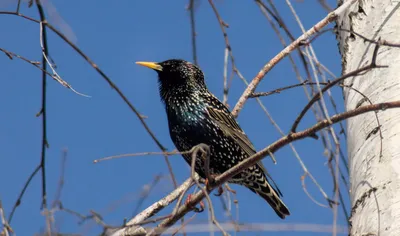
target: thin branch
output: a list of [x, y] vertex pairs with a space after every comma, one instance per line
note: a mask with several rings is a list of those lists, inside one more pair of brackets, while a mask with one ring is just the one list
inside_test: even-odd
[[168, 206], [180, 196], [185, 189], [187, 190], [189, 187], [193, 185], [193, 181], [190, 177], [182, 184], [181, 185], [166, 196], [153, 204], [137, 215], [125, 225], [129, 228], [124, 228], [120, 229], [112, 234], [113, 235], [124, 235], [124, 233], [134, 234], [134, 232], [138, 232], [135, 230], [138, 230], [135, 226], [139, 225], [142, 222], [156, 214], [163, 209]]
[[[262, 12], [279, 38], [283, 46], [286, 47], [287, 45], [283, 37], [275, 24], [272, 20], [271, 17], [275, 19], [279, 25], [293, 42], [295, 39], [280, 16], [278, 11], [271, 0], [267, 1], [271, 5], [272, 11], [261, 1], [257, 0], [256, 1]], [[293, 144], [290, 144], [290, 148], [291, 148], [296, 158], [304, 171], [304, 175], [308, 175], [313, 182], [317, 186], [321, 193], [328, 202], [329, 203], [333, 201], [328, 198], [328, 196], [317, 181], [310, 172], [299, 155], [295, 148]], [[305, 54], [301, 48], [297, 48], [297, 51], [300, 57], [309, 81], [311, 81], [311, 76], [305, 56], [308, 56], [309, 60], [315, 60], [315, 59]], [[257, 97], [257, 101], [265, 112], [273, 125], [275, 126], [279, 133], [283, 136], [285, 135], [284, 133], [272, 118], [266, 108]], [[297, 79], [303, 84], [307, 82], [303, 80], [291, 54], [289, 54], [288, 57], [294, 69]], [[303, 88], [306, 95], [309, 100], [312, 98], [306, 86], [304, 84]], [[318, 109], [312, 108], [317, 120], [320, 120], [319, 111]], [[325, 146], [324, 136], [322, 136], [322, 142]], [[311, 93], [315, 90], [311, 87]], [[304, 187], [304, 190], [307, 195], [307, 191]], [[324, 131], [321, 132], [324, 133]]]
[[[12, 61], [13, 57], [16, 57], [34, 66], [43, 72], [44, 72], [49, 76], [55, 80], [63, 86], [67, 88], [72, 90], [76, 94], [88, 97], [88, 96], [78, 92], [69, 84], [65, 81], [56, 73], [54, 69], [53, 70], [53, 74], [50, 73], [50, 72], [43, 70], [43, 68], [39, 66], [41, 63], [37, 61], [30, 60], [26, 58], [15, 53], [9, 51], [2, 48], [0, 48], [0, 51], [3, 51]], [[47, 60], [50, 66], [51, 66], [51, 63]]]
[[[275, 94], [278, 94], [286, 90], [294, 88], [301, 87], [305, 85], [314, 85], [317, 83], [313, 82], [309, 82], [305, 81], [302, 83], [296, 84], [279, 88], [268, 92], [261, 92], [252, 94], [250, 97], [256, 97], [267, 96]], [[374, 133], [379, 132], [380, 140], [380, 157], [382, 157], [383, 145], [383, 136], [381, 128], [380, 129], [381, 125], [377, 112], [374, 112], [377, 123], [377, 126], [370, 134]], [[371, 100], [364, 94], [358, 90], [350, 86], [340, 83], [336, 86], [344, 87], [352, 90], [359, 94], [363, 97], [357, 105], [357, 107], [361, 106], [363, 102], [367, 101], [368, 103], [372, 105], [373, 104]], [[339, 152], [341, 160], [344, 164], [346, 169], [346, 173], [348, 174], [348, 168], [346, 160], [342, 151]], [[345, 177], [344, 176], [343, 172], [339, 167], [339, 172], [342, 180], [345, 185], [347, 190], [349, 189], [347, 181]], [[344, 204], [344, 203], [342, 194], [339, 191], [339, 197], [341, 202], [342, 208]], [[328, 82], [320, 82], [321, 85], [327, 85], [330, 83]], [[348, 217], [348, 213], [343, 208], [345, 214], [347, 218]]]
[[68, 151], [69, 150], [65, 149], [62, 152], [62, 154], [60, 168], [60, 174], [59, 181], [54, 199], [53, 203], [52, 204], [52, 208], [56, 208], [56, 207], [58, 204], [58, 202], [61, 202], [61, 195], [64, 185], [66, 162]]
[[341, 28], [340, 28], [336, 30], [348, 32], [357, 36], [361, 38], [365, 41], [370, 43], [377, 44], [381, 46], [397, 47], [398, 48], [400, 47], [400, 43], [394, 42], [390, 42], [386, 40], [381, 40], [381, 39], [377, 41], [372, 39], [370, 39], [352, 30], [345, 29]]
[[194, 0], [190, 0], [189, 5], [187, 9], [189, 10], [190, 14], [191, 35], [192, 43], [192, 50], [193, 60], [194, 64], [198, 65], [197, 56], [196, 36], [196, 30], [195, 13]]
[[223, 103], [224, 105], [228, 105], [228, 94], [229, 90], [228, 83], [228, 62], [229, 50], [226, 46], [224, 56], [224, 64], [223, 81]]
[[40, 41], [43, 53], [42, 58], [42, 102], [41, 106], [40, 114], [42, 118], [42, 137], [41, 154], [41, 158], [40, 167], [42, 175], [42, 208], [46, 210], [47, 208], [47, 203], [46, 180], [46, 150], [48, 146], [47, 133], [47, 110], [46, 106], [47, 102], [47, 77], [46, 79], [47, 74], [45, 72], [47, 67], [45, 55], [48, 55], [47, 32], [46, 28], [42, 27], [43, 22], [46, 22], [46, 20], [42, 6], [40, 0], [36, 0], [37, 7], [40, 17]]
[[99, 162], [113, 159], [118, 158], [128, 157], [137, 156], [158, 155], [168, 155], [166, 156], [179, 155], [190, 154], [194, 152], [197, 148], [197, 146], [195, 146], [189, 150], [180, 152], [178, 150], [174, 150], [170, 152], [149, 152], [131, 153], [117, 155], [109, 156], [94, 160], [93, 162], [95, 163], [99, 163]]
[[[267, 0], [271, 7], [272, 9], [271, 11], [262, 1], [258, 0], [256, 0], [257, 4], [259, 5], [261, 10], [268, 20], [270, 22], [271, 26], [279, 37], [284, 47], [288, 47], [285, 41], [276, 28], [274, 23], [272, 21], [269, 16], [270, 15], [276, 20], [280, 28], [282, 28], [286, 34], [292, 42], [296, 40], [295, 38], [285, 23], [283, 18], [275, 6], [272, 0]], [[305, 57], [305, 53], [303, 53], [302, 49], [298, 47], [297, 49], [296, 49], [301, 60], [301, 62], [303, 66], [306, 73], [306, 80], [312, 81], [311, 80], [311, 75], [307, 61]], [[297, 66], [295, 65], [293, 60], [290, 54], [288, 56], [293, 66], [296, 73], [297, 79], [302, 83], [302, 79], [300, 75], [297, 71]], [[307, 89], [305, 88], [305, 92], [308, 99], [310, 99], [310, 95]], [[314, 91], [313, 88], [311, 88], [311, 92], [313, 95]], [[316, 117], [318, 115], [316, 109], [315, 112]]]
[[[285, 32], [290, 39], [294, 41], [295, 39], [287, 27], [275, 6], [272, 0], [267, 0], [273, 10], [270, 10], [262, 1], [256, 0], [256, 2], [267, 19], [270, 23], [273, 30], [275, 31], [284, 47], [287, 46], [283, 38], [271, 18], [270, 15], [276, 20], [279, 25]], [[306, 62], [305, 55], [309, 60], [311, 65], [314, 73], [314, 77], [318, 79], [316, 71], [318, 71], [320, 75], [319, 67], [321, 67], [329, 73], [330, 71], [325, 68], [317, 59], [312, 47], [310, 47], [310, 51], [307, 46], [305, 52], [301, 48], [297, 48], [300, 58], [306, 72], [308, 80], [311, 82], [311, 75], [308, 68], [308, 63]], [[326, 150], [331, 150], [328, 133], [325, 129], [321, 131], [321, 141], [324, 146]], [[319, 102], [317, 107], [311, 107], [312, 110], [317, 120], [317, 121], [321, 121], [320, 114], [325, 106]], [[304, 82], [300, 75], [294, 62], [290, 53], [288, 57], [296, 73], [296, 76], [300, 82]], [[305, 30], [300, 20], [292, 7], [291, 9], [304, 34]], [[339, 113], [329, 90], [328, 89], [328, 94], [333, 107], [336, 113]], [[296, 157], [300, 161], [301, 166], [305, 166], [292, 145], [290, 145]], [[332, 127], [329, 129], [331, 136], [335, 139], [335, 144], [338, 142]], [[311, 97], [306, 86], [302, 86], [309, 101]], [[341, 132], [346, 137], [343, 124], [340, 121]], [[328, 201], [331, 201], [323, 191], [319, 186], [322, 193]], [[311, 174], [310, 177], [315, 183], [318, 187], [318, 185]], [[313, 95], [315, 92], [313, 87], [310, 88]], [[342, 159], [343, 159], [342, 151], [343, 150], [339, 149]], [[307, 52], [311, 51], [314, 56], [312, 56]], [[322, 76], [323, 80], [326, 81], [324, 75], [323, 73]], [[345, 159], [344, 163], [347, 167], [347, 162]], [[317, 68], [315, 68], [314, 63], [316, 64]], [[332, 75], [333, 79], [336, 76]], [[305, 169], [305, 175], [307, 172]], [[348, 171], [348, 167], [346, 170]]]
[[[246, 83], [247, 82], [245, 78], [242, 75], [236, 65], [228, 35], [226, 29], [230, 26], [225, 22], [224, 22], [219, 13], [213, 2], [213, 0], [208, 0], [209, 3], [218, 21], [221, 31], [223, 34], [224, 39], [225, 43], [225, 51], [224, 70], [226, 71], [228, 66], [226, 53], [229, 53], [229, 55], [231, 62], [232, 72], [233, 72], [229, 82], [229, 84], [224, 75], [224, 77], [223, 100], [224, 104], [227, 104], [229, 91], [231, 83], [233, 78], [233, 74], [236, 73], [241, 80]], [[225, 71], [224, 74], [226, 73]]]
[[376, 59], [377, 53], [379, 49], [379, 45], [377, 44], [374, 50], [371, 63], [368, 65], [350, 72], [332, 81], [327, 85], [321, 89], [320, 93], [315, 94], [312, 98], [303, 109], [298, 116], [294, 122], [291, 129], [291, 132], [295, 132], [299, 123], [304, 116], [308, 110], [314, 103], [320, 99], [323, 93], [340, 82], [347, 78], [359, 75], [363, 72], [366, 72], [372, 69], [377, 68], [383, 68], [388, 66], [380, 66], [376, 64]]
[[142, 191], [140, 194], [141, 197], [140, 198], [136, 206], [134, 211], [133, 212], [132, 216], [138, 215], [137, 214], [142, 205], [144, 201], [150, 194], [150, 193], [159, 182], [162, 176], [163, 175], [159, 174], [153, 179], [152, 183], [144, 185]]
[[21, 17], [28, 20], [36, 23], [40, 23], [40, 21], [36, 19], [32, 18], [17, 12], [1, 11], [0, 10], [0, 15], [13, 15]]
[[268, 72], [280, 61], [286, 56], [298, 47], [301, 43], [312, 35], [316, 33], [331, 22], [335, 20], [344, 10], [359, 0], [349, 0], [344, 3], [334, 11], [330, 13], [323, 19], [294, 41], [266, 64], [255, 77], [243, 93], [232, 112], [232, 114], [236, 117], [242, 108], [249, 97], [255, 90], [258, 85], [266, 74]]
[[20, 8], [21, 0], [18, 0], [16, 11], [17, 15], [19, 12]]
[[[305, 174], [308, 175], [315, 185], [319, 190], [323, 196], [328, 202], [328, 203], [332, 201], [325, 192], [322, 187], [310, 172], [302, 159], [296, 149], [292, 143], [290, 143], [289, 146], [291, 148], [294, 155], [296, 159], [297, 159]], [[271, 122], [278, 131], [283, 138], [285, 134], [279, 126], [275, 122], [265, 106], [260, 102], [259, 103], [260, 105], [270, 120]], [[273, 159], [271, 156], [272, 152], [268, 153], [268, 155]], [[259, 100], [261, 99], [257, 98], [255, 99]]]
[[58, 207], [60, 211], [63, 211], [67, 213], [75, 216], [81, 220], [77, 223], [80, 224], [81, 224], [90, 219], [92, 219], [94, 218], [93, 214], [90, 214], [86, 216], [68, 208], [65, 208], [61, 202], [58, 202]]
[[[314, 133], [323, 129], [331, 125], [327, 119], [319, 122], [307, 129], [286, 135], [267, 147], [263, 149], [247, 159], [236, 165], [222, 174], [215, 178], [215, 185], [219, 185], [225, 182], [236, 174], [255, 164], [266, 156], [267, 156], [269, 152], [273, 153], [292, 142], [309, 137]], [[333, 123], [333, 124], [341, 121], [364, 113], [381, 110], [391, 109], [400, 107], [400, 101], [394, 101], [392, 102], [388, 102], [369, 105], [362, 106], [355, 109], [338, 114], [335, 115], [329, 118]]]
[[40, 40], [42, 52], [42, 55], [45, 60], [51, 69], [53, 73], [51, 77], [54, 79], [63, 86], [70, 89], [75, 93], [82, 96], [87, 97], [91, 97], [88, 95], [84, 94], [77, 91], [64, 80], [61, 77], [57, 72], [52, 62], [48, 59], [47, 50], [45, 49], [43, 36], [44, 36], [43, 30], [44, 30], [42, 21], [41, 23], [40, 21]]
[[196, 217], [198, 213], [196, 213], [194, 214], [179, 227], [174, 231], [170, 234], [173, 236], [174, 236], [181, 230], [186, 226]]
[[3, 228], [3, 229], [0, 233], [0, 235], [5, 236], [10, 236], [12, 232], [13, 235], [15, 233], [7, 221], [6, 217], [5, 216], [4, 210], [1, 199], [0, 200], [0, 217]]
[[190, 185], [186, 185], [188, 186], [184, 189], [183, 190], [180, 195], [172, 212], [172, 217], [175, 216], [178, 210], [181, 205], [181, 203], [186, 193], [189, 189], [194, 183], [192, 176], [191, 178], [189, 178], [192, 182], [192, 184]]
[[323, 8], [328, 12], [332, 11], [333, 10], [330, 6], [326, 1], [327, 0], [318, 0], [318, 1], [320, 4], [322, 8]]
[[[322, 95], [319, 79], [316, 66], [315, 65], [314, 61], [318, 61], [317, 57], [315, 53], [311, 44], [308, 44], [308, 47], [305, 47], [305, 53], [309, 59], [309, 64], [312, 70], [314, 79], [316, 80], [318, 90], [316, 91], [321, 94], [320, 102], [319, 104], [323, 115], [326, 119], [329, 118], [329, 114], [324, 97]], [[291, 0], [286, 0], [286, 2], [288, 6], [295, 18], [303, 34], [305, 33], [305, 29], [300, 19], [290, 1]], [[331, 129], [331, 134], [334, 140], [336, 140], [335, 134]]]
[[319, 206], [327, 208], [330, 207], [330, 206], [323, 204], [319, 202], [308, 192], [305, 182], [306, 176], [307, 178], [308, 173], [307, 172], [303, 174], [305, 175], [302, 175], [300, 179], [301, 179], [301, 183], [303, 188], [303, 190], [306, 194], [313, 202]]
[[[270, 91], [266, 92], [258, 92], [251, 95], [250, 98], [254, 98], [258, 97], [274, 95], [275, 94], [279, 94], [284, 91], [290, 89], [299, 87], [303, 87], [305, 85], [314, 85], [317, 83], [315, 82], [311, 82], [305, 81], [302, 83], [296, 84], [283, 87]], [[337, 86], [344, 87], [352, 90], [361, 95], [363, 98], [360, 102], [368, 101], [369, 104], [373, 104], [371, 100], [368, 97], [358, 90], [350, 86], [342, 84], [343, 83], [338, 83]], [[381, 145], [380, 150], [380, 156], [382, 156], [383, 144], [383, 136], [382, 132], [380, 128], [378, 128], [379, 134], [380, 132], [380, 141]], [[347, 174], [348, 174], [348, 167], [347, 162], [342, 151], [340, 151], [340, 155], [341, 159], [344, 164], [345, 165]], [[378, 115], [375, 113], [376, 118], [377, 122], [377, 127], [381, 127], [380, 121]], [[331, 82], [320, 82], [321, 85], [327, 85]], [[347, 186], [347, 183], [343, 177], [343, 179], [346, 186]], [[335, 113], [339, 113], [338, 111]], [[358, 104], [361, 105], [362, 103]]]
[[143, 225], [152, 223], [156, 223], [157, 222], [165, 219], [171, 217], [171, 215], [167, 215], [165, 216], [156, 217], [149, 219], [145, 220], [139, 223], [138, 225]]
[[34, 176], [38, 173], [41, 168], [40, 163], [34, 170], [28, 178], [24, 185], [24, 186], [21, 191], [12, 209], [8, 218], [8, 222], [11, 223], [12, 219], [17, 207], [21, 204], [23, 196], [24, 196], [25, 192], [26, 191]]

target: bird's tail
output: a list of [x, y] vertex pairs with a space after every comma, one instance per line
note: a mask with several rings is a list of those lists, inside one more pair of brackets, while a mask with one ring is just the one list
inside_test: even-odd
[[277, 192], [270, 184], [267, 179], [264, 173], [260, 173], [253, 181], [250, 181], [245, 184], [249, 189], [260, 196], [268, 202], [269, 204], [280, 218], [284, 220], [285, 216], [290, 215], [290, 213], [288, 209], [281, 199], [280, 198]]

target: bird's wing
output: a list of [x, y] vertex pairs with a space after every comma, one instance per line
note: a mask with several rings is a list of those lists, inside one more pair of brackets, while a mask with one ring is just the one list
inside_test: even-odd
[[[248, 156], [253, 156], [256, 152], [255, 148], [247, 136], [240, 127], [232, 115], [226, 107], [225, 111], [211, 107], [207, 107], [207, 111], [212, 119], [219, 124], [220, 127], [224, 134], [233, 138], [241, 148], [245, 151]], [[274, 185], [275, 189], [279, 196], [283, 196], [277, 185], [265, 168], [262, 162], [260, 160], [257, 164], [271, 181]]]
[[246, 134], [241, 129], [236, 121], [229, 111], [225, 111], [210, 107], [208, 107], [207, 110], [211, 118], [216, 122], [217, 122], [223, 132], [228, 136], [232, 137], [243, 150], [250, 156], [256, 153], [256, 151], [253, 145], [250, 141]]

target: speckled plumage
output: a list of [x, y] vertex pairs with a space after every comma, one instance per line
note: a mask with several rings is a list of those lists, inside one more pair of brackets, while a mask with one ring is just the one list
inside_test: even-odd
[[[209, 145], [210, 149], [210, 170], [212, 174], [220, 174], [257, 152], [230, 112], [225, 105], [209, 92], [205, 84], [203, 72], [198, 67], [187, 61], [173, 59], [158, 63], [137, 63], [157, 70], [159, 77], [159, 87], [161, 99], [165, 104], [168, 119], [170, 134], [172, 140], [179, 151], [186, 151], [201, 143]], [[235, 176], [230, 182], [245, 186], [265, 199], [271, 206], [280, 218], [285, 218], [285, 216], [290, 214], [287, 208], [280, 198], [281, 194], [277, 187], [273, 188], [270, 184], [267, 178], [268, 175], [262, 163], [260, 162]], [[196, 161], [195, 171], [202, 177], [205, 178], [204, 167], [204, 161], [199, 157]], [[183, 155], [183, 156], [190, 166], [191, 160], [191, 154]]]

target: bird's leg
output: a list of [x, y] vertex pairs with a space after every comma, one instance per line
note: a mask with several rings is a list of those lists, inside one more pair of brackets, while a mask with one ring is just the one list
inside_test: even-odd
[[224, 190], [222, 186], [219, 186], [218, 189], [218, 193], [214, 194], [216, 196], [221, 196], [223, 194]]
[[[223, 194], [224, 190], [222, 186], [219, 186], [218, 189], [218, 193], [214, 194], [216, 196], [221, 196]], [[231, 188], [230, 187], [228, 184], [225, 184], [226, 190], [232, 193], [232, 194], [236, 194], [236, 191]]]
[[185, 204], [188, 205], [189, 205], [191, 200], [192, 194], [188, 194], [187, 199], [186, 197]]
[[198, 213], [203, 212], [205, 207], [203, 201], [200, 201], [199, 206], [200, 204], [200, 208], [198, 208], [194, 206], [192, 206], [191, 201], [192, 194], [188, 194], [188, 195], [185, 201], [185, 204], [189, 206], [189, 207], [193, 209], [193, 211]]
[[205, 207], [205, 206], [203, 201], [200, 201], [199, 206], [200, 204], [200, 208], [195, 208], [194, 211], [195, 212], [199, 213], [204, 211]]
[[210, 175], [206, 177], [205, 180], [205, 185], [207, 190], [210, 190], [211, 188], [211, 184], [212, 186], [215, 182], [215, 177], [218, 175], [214, 174], [208, 174]]

